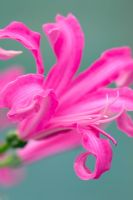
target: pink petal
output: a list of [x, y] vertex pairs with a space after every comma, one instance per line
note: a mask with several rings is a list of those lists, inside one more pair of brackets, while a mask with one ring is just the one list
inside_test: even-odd
[[[62, 105], [58, 111], [57, 110], [56, 116], [59, 117], [59, 116], [64, 117], [65, 115], [76, 114], [80, 113], [79, 114], [84, 112], [88, 114], [90, 113], [94, 113], [93, 110], [97, 113], [99, 108], [104, 109], [108, 104], [108, 109], [106, 110], [110, 112], [113, 113], [111, 114], [120, 112], [122, 109], [123, 107], [123, 110], [132, 111], [133, 109], [133, 90], [129, 88], [125, 87], [126, 88], [118, 88], [113, 89], [110, 88], [102, 89], [96, 92], [90, 93], [87, 95], [78, 102], [68, 106], [67, 105], [66, 103], [62, 104]], [[108, 100], [107, 102], [107, 98], [108, 96]]]
[[115, 82], [117, 83], [115, 84], [119, 87], [128, 86], [132, 84], [133, 82], [133, 70], [128, 70], [130, 71], [124, 70], [123, 70], [118, 77]]
[[[85, 153], [83, 153], [78, 156], [75, 162], [74, 167], [76, 173], [79, 178], [83, 180], [97, 179], [98, 178], [105, 172], [109, 170], [111, 166], [112, 156], [112, 151], [110, 143], [107, 140], [98, 138], [94, 133], [88, 130], [83, 130], [83, 144], [84, 148], [88, 151]], [[86, 162], [89, 155], [93, 155], [96, 159], [95, 168], [93, 172], [86, 166]]]
[[36, 61], [37, 67], [38, 74], [39, 73], [43, 73], [43, 64], [42, 57], [40, 51], [40, 34], [29, 29], [26, 25], [21, 22], [16, 22], [14, 21], [4, 28], [0, 30], [0, 39], [10, 38], [11, 39], [16, 40], [22, 44], [29, 50], [31, 51]]
[[29, 74], [27, 75], [19, 76], [16, 80], [11, 82], [4, 87], [4, 88], [1, 92], [0, 107], [5, 107], [10, 108], [10, 110], [8, 114], [8, 117], [13, 119], [18, 120], [22, 119], [27, 116], [30, 112], [34, 110], [34, 111], [38, 109], [38, 108], [34, 99], [35, 96], [41, 94], [43, 91], [42, 85], [43, 85], [44, 80], [43, 76], [42, 76], [38, 74]]
[[22, 53], [22, 51], [6, 50], [2, 48], [0, 48], [0, 60], [7, 60], [16, 56]]
[[131, 117], [125, 112], [117, 119], [117, 124], [119, 129], [130, 137], [133, 137], [133, 121]]
[[0, 106], [9, 108], [8, 117], [12, 120], [16, 122], [17, 120], [19, 123], [19, 133], [21, 137], [21, 138], [26, 139], [32, 138], [38, 135], [38, 133], [43, 131], [48, 122], [55, 112], [57, 106], [57, 102], [56, 97], [53, 91], [51, 90], [45, 90], [44, 92], [43, 86], [44, 80], [43, 76], [42, 76], [38, 74], [30, 74], [26, 75], [20, 76], [14, 81], [13, 81], [6, 85], [6, 86], [1, 92]]
[[40, 135], [42, 131], [44, 132], [45, 127], [49, 121], [53, 116], [55, 112], [56, 108], [58, 104], [55, 94], [54, 95], [53, 91], [48, 91], [48, 92], [43, 95], [45, 96], [40, 96], [38, 95], [33, 99], [37, 102], [38, 106], [38, 110], [35, 112], [29, 115], [30, 116], [26, 118], [20, 123], [19, 132], [20, 136], [21, 134], [21, 138], [26, 139], [33, 139], [33, 138], [38, 136], [39, 133]]
[[45, 32], [55, 53], [57, 58], [57, 62], [53, 67], [49, 73], [46, 79], [45, 87], [48, 88], [52, 88], [56, 90], [56, 94], [60, 94], [63, 90], [69, 83], [75, 74], [78, 69], [82, 55], [82, 51], [84, 46], [84, 36], [81, 28], [79, 23], [75, 17], [71, 14], [70, 13], [67, 17], [59, 16], [59, 14], [56, 18], [56, 23], [51, 24], [51, 23], [46, 24], [42, 27]]
[[52, 137], [49, 137], [43, 140], [37, 141], [30, 141], [28, 145], [25, 146], [25, 148], [18, 151], [18, 154], [22, 161], [27, 164], [31, 163], [49, 156], [54, 155], [61, 152], [74, 148], [80, 145], [80, 139], [81, 139], [79, 134], [75, 133], [75, 131], [69, 131], [67, 132], [62, 132]]
[[65, 94], [60, 101], [64, 102], [64, 101], [68, 102], [73, 103], [77, 101], [82, 98], [85, 94], [89, 92], [94, 91], [99, 88], [102, 87], [106, 86], [111, 83], [114, 82], [120, 73], [122, 69], [129, 70], [133, 70], [133, 61], [131, 56], [131, 52], [130, 48], [126, 47], [122, 47], [118, 48], [115, 48], [105, 51], [100, 58], [93, 63], [88, 69], [80, 74], [73, 82], [69, 87]]

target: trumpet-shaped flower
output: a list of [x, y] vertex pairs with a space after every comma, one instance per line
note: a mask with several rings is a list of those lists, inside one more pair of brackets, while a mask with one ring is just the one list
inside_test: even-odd
[[[82, 179], [86, 180], [99, 178], [104, 172], [110, 169], [112, 158], [112, 151], [109, 139], [116, 145], [116, 140], [103, 130], [105, 125], [121, 117], [127, 111], [133, 111], [133, 90], [129, 88], [125, 87], [111, 89], [106, 87], [110, 84], [116, 81], [122, 70], [129, 72], [133, 69], [133, 61], [130, 48], [124, 47], [114, 48], [106, 51], [86, 70], [78, 75], [76, 73], [79, 68], [84, 46], [84, 35], [79, 23], [73, 15], [69, 14], [67, 17], [59, 16], [56, 17], [56, 22], [43, 25], [43, 30], [46, 34], [56, 57], [56, 63], [51, 69], [45, 79], [43, 76], [43, 64], [39, 46], [40, 36], [39, 34], [28, 29], [25, 25], [20, 22], [14, 22], [10, 24], [5, 28], [0, 31], [0, 39], [9, 38], [17, 40], [30, 50], [35, 58], [37, 65], [37, 74], [29, 74], [20, 76], [13, 81], [7, 84], [0, 93], [1, 96], [0, 103], [1, 108], [5, 107], [9, 109], [7, 116], [11, 120], [18, 123], [18, 136], [29, 143], [22, 149], [17, 151], [18, 155], [21, 159], [23, 163], [29, 163], [58, 152], [75, 147], [81, 144], [86, 151], [78, 156], [75, 162], [74, 167], [76, 174]], [[96, 159], [95, 168], [93, 172], [86, 166], [87, 156], [93, 155]], [[108, 138], [100, 138], [101, 134]]]

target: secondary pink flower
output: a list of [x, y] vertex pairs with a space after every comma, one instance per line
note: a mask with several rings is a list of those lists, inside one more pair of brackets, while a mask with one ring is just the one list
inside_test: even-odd
[[[15, 184], [22, 179], [23, 175], [22, 176], [22, 171], [20, 169], [16, 169], [5, 167], [0, 169], [0, 185], [6, 186], [10, 186]], [[22, 75], [23, 71], [24, 70], [20, 67], [14, 67], [10, 68], [5, 71], [1, 71], [0, 76], [0, 92], [4, 87], [4, 86], [15, 79], [20, 75]], [[5, 110], [1, 110], [0, 115], [0, 129], [6, 128], [12, 125], [8, 118], [7, 119]], [[4, 55], [5, 54], [3, 58], [9, 59], [10, 56], [10, 58], [14, 56], [15, 56], [14, 51], [9, 52], [5, 52], [4, 50]], [[3, 51], [2, 53], [1, 55], [3, 54]], [[16, 54], [18, 54], [17, 52]], [[0, 58], [1, 60], [1, 57]]]
[[[22, 179], [22, 173], [20, 169], [14, 169], [6, 167], [0, 169], [0, 185], [7, 186], [9, 186], [15, 184], [21, 179]], [[4, 71], [1, 71], [0, 74], [0, 92], [5, 86], [5, 85], [17, 78], [18, 76], [23, 74], [23, 69], [20, 67], [12, 67]], [[17, 51], [9, 50], [8, 51], [1, 48], [0, 49], [0, 60], [6, 60], [18, 55], [22, 52], [21, 51]], [[6, 128], [10, 126], [11, 124], [11, 122], [7, 119], [5, 110], [1, 110], [0, 115], [0, 129]]]
[[17, 168], [19, 169], [7, 168], [1, 168], [0, 171], [0, 185], [5, 186], [11, 186], [17, 184], [21, 179], [22, 181], [23, 175], [21, 169]]
[[[76, 174], [82, 179], [86, 180], [99, 178], [104, 172], [110, 169], [112, 158], [112, 149], [109, 140], [100, 138], [101, 133], [116, 144], [115, 140], [103, 130], [105, 125], [122, 116], [124, 112], [133, 110], [133, 90], [126, 87], [113, 89], [105, 87], [116, 81], [123, 69], [128, 72], [133, 69], [133, 61], [130, 48], [126, 47], [114, 48], [106, 51], [85, 71], [76, 76], [76, 73], [79, 67], [84, 46], [84, 37], [83, 32], [76, 18], [71, 14], [66, 17], [60, 16], [56, 16], [56, 23], [49, 23], [43, 26], [43, 28], [49, 40], [57, 59], [56, 63], [45, 78], [41, 75], [42, 71], [42, 61], [40, 52], [38, 34], [30, 30], [23, 24], [19, 22], [14, 22], [4, 29], [0, 30], [0, 38], [7, 38], [15, 39], [19, 41], [32, 52], [36, 60], [37, 66], [37, 71], [41, 74], [29, 74], [20, 76], [15, 80], [6, 85], [1, 92], [0, 107], [4, 107], [9, 108], [8, 118], [18, 123], [18, 133], [19, 137], [29, 142], [25, 148], [17, 152], [24, 163], [29, 163], [39, 159], [64, 150], [69, 149], [81, 144], [84, 148], [87, 151], [78, 156], [75, 162], [74, 167]], [[96, 159], [95, 168], [93, 172], [85, 165], [88, 155], [93, 155]]]
[[[4, 71], [0, 71], [0, 92], [2, 91], [5, 86], [5, 85], [14, 80], [19, 76], [23, 74], [23, 70], [22, 67], [11, 67]], [[6, 128], [10, 126], [11, 124], [11, 123], [7, 117], [6, 118], [6, 114], [7, 110], [1, 110], [0, 113], [0, 129]], [[6, 56], [8, 57], [9, 53], [8, 55], [8, 51]]]

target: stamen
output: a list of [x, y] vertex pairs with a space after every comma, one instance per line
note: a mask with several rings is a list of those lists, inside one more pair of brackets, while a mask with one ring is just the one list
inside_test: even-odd
[[124, 111], [124, 107], [123, 105], [119, 113], [114, 116], [107, 119], [99, 120], [99, 123], [106, 123], [114, 120], [120, 116]]
[[[96, 124], [98, 125], [100, 123], [104, 123], [104, 121], [106, 122], [111, 121], [117, 117], [117, 114], [115, 118], [110, 118], [109, 120], [109, 116], [107, 114], [108, 110], [110, 106], [111, 105], [116, 102], [116, 101], [119, 97], [119, 91], [117, 91], [117, 95], [116, 96], [111, 103], [110, 101], [109, 103], [109, 96], [110, 95], [106, 94], [106, 101], [104, 106], [100, 106], [100, 108], [96, 109], [96, 108], [91, 110], [90, 112], [90, 110], [86, 112], [76, 113], [78, 114], [72, 114], [64, 116], [54, 118], [54, 120], [55, 121], [51, 122], [57, 125], [58, 123], [58, 125], [62, 123], [64, 123], [64, 125], [68, 125], [73, 123], [92, 124]], [[102, 111], [99, 113], [97, 112]]]
[[109, 101], [108, 94], [106, 94], [106, 102], [103, 110], [100, 114], [99, 117], [95, 118], [95, 119], [90, 121], [90, 123], [100, 123], [98, 122], [104, 115], [105, 117], [106, 112], [108, 109], [109, 105]]
[[[117, 91], [117, 95], [116, 96], [113, 100], [113, 101], [109, 103], [109, 97], [107, 93], [106, 96], [106, 102], [105, 107], [101, 114], [101, 117], [95, 119], [94, 122], [92, 119], [91, 123], [96, 123], [94, 124], [100, 123], [109, 122], [115, 119], [121, 114], [122, 114], [123, 110], [123, 105], [122, 107], [122, 111], [120, 111], [120, 113], [114, 117], [110, 118], [108, 118], [110, 117], [106, 114], [109, 108], [109, 106], [110, 106], [116, 102], [118, 100], [119, 96], [119, 91]], [[103, 120], [101, 119], [104, 118]], [[109, 119], [104, 119], [107, 118]], [[108, 117], [105, 117], [106, 116]]]

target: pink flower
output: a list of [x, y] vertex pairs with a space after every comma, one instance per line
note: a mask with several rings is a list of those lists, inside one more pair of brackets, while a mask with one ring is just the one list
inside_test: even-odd
[[[1, 71], [0, 74], [0, 92], [2, 91], [5, 86], [6, 85], [10, 82], [14, 80], [19, 76], [23, 74], [23, 70], [22, 67], [12, 67], [4, 71]], [[1, 129], [9, 127], [11, 124], [11, 123], [7, 117], [6, 118], [6, 114], [7, 110], [1, 110], [0, 113], [0, 127]], [[8, 52], [7, 55], [4, 57], [8, 56]], [[5, 50], [4, 53], [5, 55]], [[10, 51], [13, 52], [15, 51]]]
[[[133, 61], [130, 48], [124, 47], [114, 48], [106, 51], [85, 71], [76, 76], [76, 73], [79, 68], [84, 46], [84, 36], [79, 23], [73, 15], [70, 14], [66, 17], [57, 15], [55, 23], [48, 23], [42, 27], [48, 38], [57, 59], [56, 63], [51, 69], [45, 79], [43, 76], [43, 64], [41, 56], [39, 43], [40, 39], [40, 35], [30, 30], [23, 24], [19, 22], [13, 22], [5, 28], [0, 31], [0, 38], [9, 38], [14, 39], [20, 42], [31, 51], [36, 61], [38, 74], [29, 74], [20, 76], [15, 80], [6, 85], [1, 92], [0, 107], [4, 107], [9, 108], [8, 117], [11, 121], [18, 122], [18, 134], [21, 139], [27, 140], [28, 144], [21, 150], [17, 151], [23, 163], [29, 163], [61, 151], [76, 147], [81, 144], [86, 151], [78, 156], [75, 162], [74, 167], [76, 174], [82, 179], [86, 180], [99, 178], [104, 172], [109, 170], [111, 166], [112, 156], [112, 151], [108, 138], [115, 144], [116, 140], [103, 130], [105, 125], [121, 117], [125, 112], [133, 110], [133, 90], [127, 87], [115, 88], [116, 89], [107, 88], [108, 85], [116, 81], [122, 70], [129, 72], [133, 69]], [[86, 166], [86, 158], [92, 154], [96, 159], [95, 168], [93, 172]], [[107, 137], [108, 139], [101, 139], [101, 134]], [[129, 135], [133, 136], [133, 132]]]
[[14, 185], [18, 184], [19, 181], [22, 180], [24, 176], [22, 170], [19, 168], [12, 168], [6, 167], [8, 168], [1, 168], [0, 171], [0, 185], [8, 187]]
[[[7, 186], [9, 186], [18, 183], [18, 181], [22, 179], [23, 176], [22, 173], [21, 169], [15, 169], [7, 167], [5, 167], [0, 169], [0, 185]], [[14, 80], [19, 76], [22, 75], [23, 71], [22, 67], [11, 67], [5, 71], [1, 71], [0, 76], [0, 93], [5, 86], [5, 85]], [[8, 51], [1, 48], [0, 49], [0, 60], [6, 60], [18, 55], [22, 52], [21, 51], [17, 51], [9, 50]], [[9, 120], [7, 118], [5, 114], [6, 114], [5, 110], [1, 110], [0, 117], [0, 128], [3, 129], [9, 127], [11, 124]]]

